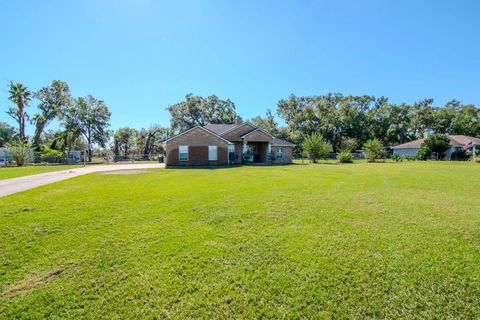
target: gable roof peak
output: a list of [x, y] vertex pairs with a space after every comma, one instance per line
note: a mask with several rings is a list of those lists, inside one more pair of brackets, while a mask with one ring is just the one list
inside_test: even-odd
[[198, 125], [178, 134], [164, 141], [163, 144], [164, 144], [171, 140], [183, 135], [196, 129], [200, 129], [205, 131], [214, 136], [228, 143], [229, 144], [231, 144], [231, 141], [228, 140], [216, 133], [208, 129], [203, 126]]

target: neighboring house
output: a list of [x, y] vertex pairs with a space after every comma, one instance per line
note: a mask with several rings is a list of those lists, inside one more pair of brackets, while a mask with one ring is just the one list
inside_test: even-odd
[[[446, 153], [446, 157], [449, 159], [454, 152], [463, 150], [463, 146], [471, 141], [472, 141], [475, 146], [480, 146], [480, 139], [478, 138], [461, 135], [448, 135], [450, 142], [450, 147]], [[409, 142], [393, 147], [393, 153], [403, 157], [410, 156], [415, 156], [420, 149], [424, 139], [419, 139], [414, 141]], [[477, 151], [480, 147], [476, 147]]]
[[276, 138], [266, 131], [247, 122], [242, 122], [240, 118], [233, 124], [209, 124], [205, 126], [198, 126], [177, 135], [165, 141], [163, 145], [166, 152], [165, 161], [166, 166], [190, 166], [201, 165], [203, 166], [237, 164], [242, 162], [272, 164], [288, 164], [292, 162], [294, 144]]

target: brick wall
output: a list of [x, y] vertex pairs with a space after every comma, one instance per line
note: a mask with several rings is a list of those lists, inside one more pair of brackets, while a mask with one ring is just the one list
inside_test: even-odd
[[[171, 140], [166, 143], [166, 158], [165, 162], [166, 166], [193, 166], [198, 165], [202, 166], [215, 165], [228, 165], [228, 143], [223, 140], [200, 128], [196, 128]], [[187, 145], [189, 150], [188, 161], [179, 161], [179, 145]], [[208, 161], [208, 145], [217, 145], [217, 161]]]
[[293, 148], [291, 147], [280, 147], [283, 148], [283, 156], [282, 158], [278, 158], [276, 152], [279, 147], [273, 146], [272, 147], [272, 153], [275, 158], [274, 159], [272, 162], [274, 164], [288, 164], [292, 163], [293, 157]]

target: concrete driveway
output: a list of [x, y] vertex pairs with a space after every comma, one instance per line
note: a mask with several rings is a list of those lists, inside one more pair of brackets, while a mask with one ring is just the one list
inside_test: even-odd
[[113, 171], [123, 170], [142, 169], [164, 168], [164, 164], [124, 164], [120, 165], [96, 165], [65, 170], [45, 173], [9, 179], [0, 180], [0, 197], [2, 197], [34, 188], [56, 182], [91, 173]]

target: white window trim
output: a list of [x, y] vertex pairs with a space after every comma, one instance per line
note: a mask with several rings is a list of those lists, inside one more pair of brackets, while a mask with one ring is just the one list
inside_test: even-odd
[[276, 154], [277, 157], [279, 158], [283, 158], [283, 153], [284, 155], [283, 148], [284, 147], [277, 147]]
[[[189, 149], [188, 145], [179, 145], [178, 154], [178, 160], [181, 161], [189, 161]], [[186, 155], [187, 155], [186, 159], [181, 159], [181, 151], [180, 151], [182, 147], [185, 147], [186, 149]]]
[[[208, 161], [218, 161], [218, 149], [217, 145], [209, 145], [208, 148]], [[215, 157], [213, 160], [211, 157], [211, 153], [210, 149], [213, 148], [215, 148]]]

